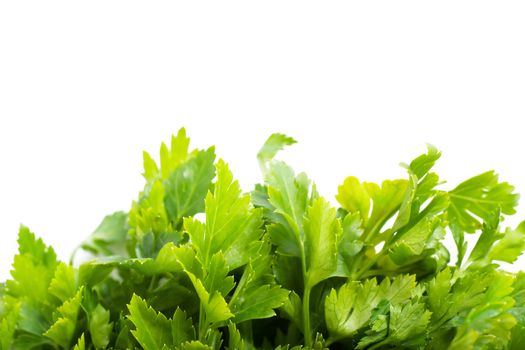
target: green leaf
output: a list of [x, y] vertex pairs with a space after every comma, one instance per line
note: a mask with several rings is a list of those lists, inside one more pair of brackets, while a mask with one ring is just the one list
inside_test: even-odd
[[441, 157], [441, 152], [437, 150], [435, 146], [428, 144], [427, 147], [427, 153], [419, 156], [413, 160], [411, 162], [408, 166], [404, 165], [413, 174], [419, 179], [423, 178], [432, 168], [435, 164], [437, 160]]
[[396, 264], [401, 265], [411, 257], [422, 254], [427, 245], [428, 241], [431, 237], [436, 227], [436, 221], [425, 218], [426, 219], [421, 220], [409, 230], [405, 233], [392, 245], [390, 255], [392, 259]]
[[90, 252], [96, 255], [122, 255], [125, 251], [125, 245], [128, 228], [127, 224], [128, 214], [124, 212], [116, 212], [108, 216], [107, 215], [95, 230], [80, 246], [81, 248]]
[[204, 309], [206, 316], [206, 322], [213, 325], [219, 322], [224, 321], [234, 316], [231, 312], [222, 294], [218, 291], [208, 291], [203, 282], [203, 271], [201, 263], [198, 261], [194, 251], [188, 246], [182, 246], [180, 247], [176, 247], [173, 251], [185, 273], [188, 275], [194, 287]]
[[320, 197], [314, 201], [313, 205], [308, 208], [305, 218], [304, 225], [306, 265], [306, 285], [312, 287], [334, 274], [337, 266], [337, 251], [336, 246], [342, 231], [340, 222], [336, 217], [336, 211], [327, 201]]
[[289, 292], [275, 285], [266, 284], [255, 288], [249, 288], [245, 291], [241, 292], [242, 298], [241, 300], [235, 299], [237, 303], [230, 304], [235, 317], [235, 322], [238, 323], [253, 319], [260, 319], [275, 316], [275, 310], [284, 304]]
[[514, 230], [507, 229], [501, 238], [492, 248], [488, 256], [489, 260], [503, 261], [509, 263], [514, 263], [518, 257], [522, 255], [525, 248], [525, 220]]
[[26, 299], [32, 302], [42, 302], [48, 293], [48, 288], [51, 281], [58, 263], [56, 259], [56, 255], [54, 251], [51, 247], [46, 247], [41, 239], [36, 239], [34, 234], [25, 226], [21, 226], [19, 233], [19, 254], [16, 256], [11, 273], [13, 280], [6, 281], [7, 293], [13, 296]]
[[487, 221], [483, 223], [482, 232], [478, 240], [469, 257], [469, 261], [479, 265], [489, 264], [493, 261], [504, 261], [512, 264], [523, 252], [525, 248], [525, 223], [520, 224], [515, 230], [507, 229], [504, 234], [499, 232], [500, 213], [498, 209]]
[[448, 267], [440, 272], [427, 284], [427, 305], [430, 311], [432, 311], [432, 323], [437, 323], [447, 321], [442, 319], [448, 314], [450, 314], [450, 310], [455, 307], [454, 302], [450, 297], [451, 290], [454, 283], [451, 270]]
[[[171, 141], [171, 148], [169, 151], [164, 142], [161, 146], [160, 154], [161, 174], [163, 179], [167, 179], [174, 170], [184, 162], [188, 158], [189, 154], [188, 152], [190, 139], [186, 137], [186, 132], [184, 128], [180, 128], [176, 136], [172, 136]], [[145, 171], [150, 170], [150, 172], [154, 172], [155, 168], [150, 167], [150, 169], [145, 169]]]
[[337, 269], [335, 275], [343, 277], [351, 277], [351, 269], [355, 261], [355, 256], [362, 251], [364, 247], [364, 243], [361, 238], [364, 232], [360, 215], [356, 211], [356, 213], [345, 215], [342, 224], [342, 232], [337, 245]]
[[467, 248], [464, 236], [464, 232], [472, 233], [479, 229], [482, 225], [478, 217], [483, 221], [488, 221], [493, 213], [499, 209], [504, 214], [510, 215], [515, 213], [515, 207], [519, 199], [519, 195], [514, 193], [514, 187], [505, 182], [498, 182], [498, 176], [492, 171], [488, 171], [463, 182], [453, 190], [449, 192], [450, 204], [448, 211], [449, 222], [458, 251], [458, 266], [460, 265]]
[[472, 347], [482, 344], [488, 340], [491, 343], [506, 344], [510, 338], [510, 330], [516, 322], [511, 313], [514, 301], [511, 295], [514, 278], [496, 270], [492, 264], [482, 267], [475, 267], [462, 271], [458, 271], [454, 274], [448, 269], [439, 273], [435, 279], [427, 285], [427, 305], [432, 313], [431, 331], [433, 338], [438, 339], [444, 330], [455, 327], [456, 331], [452, 343], [450, 335], [444, 335], [448, 340], [446, 344], [450, 344], [450, 348], [457, 349], [461, 346]]
[[371, 239], [374, 235], [378, 233], [388, 219], [394, 215], [399, 209], [403, 201], [408, 185], [407, 180], [387, 180], [383, 182], [381, 187], [374, 183], [365, 182], [361, 183], [354, 177], [347, 177], [342, 185], [338, 189], [337, 199], [344, 209], [350, 213], [354, 213], [358, 212], [361, 216], [365, 230], [364, 237], [365, 241]]
[[425, 309], [425, 305], [417, 302], [410, 302], [403, 305], [390, 305], [389, 315], [380, 317], [375, 320], [370, 330], [366, 332], [367, 335], [361, 339], [356, 349], [362, 349], [372, 344], [376, 344], [373, 348], [384, 347], [388, 345], [397, 348], [422, 348], [426, 342], [426, 329], [430, 319], [431, 313]]
[[115, 349], [133, 349], [138, 346], [135, 339], [130, 330], [130, 328], [133, 328], [132, 324], [130, 320], [126, 318], [120, 318], [115, 327], [117, 332], [115, 343]]
[[98, 303], [94, 309], [90, 311], [89, 316], [89, 331], [91, 336], [91, 340], [95, 349], [106, 349], [107, 345], [109, 344], [113, 329], [113, 325], [110, 321], [110, 312]]
[[364, 224], [367, 224], [369, 217], [371, 204], [370, 200], [370, 196], [366, 188], [366, 183], [360, 183], [358, 179], [353, 176], [349, 176], [344, 180], [343, 184], [338, 187], [338, 193], [336, 198], [343, 208], [347, 210], [350, 213], [359, 213]]
[[[188, 153], [189, 142], [184, 129], [180, 129], [176, 137], [172, 136], [170, 149], [163, 143], [160, 150], [160, 168], [148, 153], [144, 151], [144, 175], [147, 181], [143, 191], [139, 195], [139, 200], [134, 202], [129, 214], [129, 234], [130, 240], [127, 245], [129, 256], [154, 257], [164, 244], [171, 242], [179, 244], [184, 238], [179, 230], [182, 217], [186, 215], [192, 215], [201, 210], [203, 206], [202, 200], [214, 175], [209, 173], [213, 168], [214, 153], [212, 149], [205, 151], [194, 150]], [[196, 182], [189, 178], [195, 176]]]
[[487, 216], [486, 220], [483, 224], [482, 232], [469, 257], [469, 261], [478, 261], [485, 260], [491, 250], [492, 247], [495, 242], [502, 238], [503, 235], [498, 232], [500, 219], [500, 213], [499, 209], [493, 213]]
[[290, 234], [289, 238], [297, 241], [301, 241], [303, 236], [302, 229], [303, 218], [309, 205], [317, 196], [315, 190], [311, 186], [311, 182], [303, 172], [296, 177], [292, 169], [283, 162], [277, 161], [273, 161], [270, 165], [269, 172], [266, 179], [268, 186], [269, 201], [274, 208], [276, 213], [280, 215], [279, 225], [288, 225], [288, 230]]
[[272, 273], [271, 266], [270, 245], [266, 242], [251, 262], [246, 266], [237, 288], [229, 303], [229, 306], [235, 316], [234, 321], [237, 323], [252, 319], [258, 319], [271, 317], [275, 315], [274, 309], [276, 309], [283, 305], [288, 298], [288, 292], [275, 284], [274, 277]]
[[229, 270], [233, 270], [247, 263], [258, 246], [257, 242], [262, 235], [262, 211], [250, 208], [250, 195], [242, 195], [238, 182], [233, 180], [233, 176], [226, 163], [219, 159], [217, 166], [217, 180], [215, 184], [213, 193], [208, 193], [205, 200], [206, 226], [192, 230], [192, 226], [185, 226], [197, 251], [198, 256], [205, 265], [214, 254], [220, 251], [222, 252]]
[[188, 342], [181, 344], [182, 345], [176, 349], [185, 350], [214, 350], [213, 348], [198, 341], [190, 341], [192, 342]]
[[85, 350], [85, 341], [84, 334], [82, 334], [79, 338], [77, 343], [74, 347], [73, 350]]
[[165, 193], [164, 202], [168, 216], [172, 222], [178, 222], [181, 218], [204, 211], [204, 199], [213, 179], [215, 176], [215, 169], [213, 165], [215, 158], [214, 148], [212, 147], [207, 150], [199, 151], [185, 162], [179, 165], [166, 179], [164, 184], [165, 188]]
[[171, 235], [175, 236], [173, 241], [179, 242], [181, 238], [177, 233], [168, 217], [164, 203], [165, 192], [165, 188], [163, 184], [159, 179], [149, 184], [146, 185], [145, 193], [141, 194], [141, 198], [138, 202], [134, 202], [129, 213], [129, 223], [130, 229], [128, 233], [131, 239], [128, 246], [128, 251], [131, 256], [143, 256], [150, 257], [155, 255], [156, 248], [160, 249], [162, 243], [161, 236]]
[[57, 310], [59, 316], [55, 323], [44, 333], [45, 336], [53, 340], [55, 343], [64, 348], [68, 348], [72, 346], [73, 338], [77, 325], [77, 319], [79, 314], [82, 295], [82, 290], [79, 290], [74, 297], [64, 302]]
[[77, 286], [76, 280], [75, 271], [73, 267], [62, 262], [60, 262], [55, 270], [55, 274], [49, 285], [49, 293], [57, 298], [61, 303], [71, 298], [76, 294]]
[[392, 231], [396, 231], [410, 223], [412, 218], [419, 208], [413, 208], [415, 203], [414, 202], [418, 188], [418, 177], [409, 171], [409, 178], [408, 185], [395, 222], [392, 227]]
[[17, 323], [19, 316], [20, 308], [20, 304], [15, 301], [8, 302], [5, 300], [0, 300], [0, 303], [4, 304], [0, 309], [0, 350], [9, 350], [14, 338], [14, 333], [16, 329]]
[[517, 322], [516, 326], [512, 330], [511, 338], [508, 344], [508, 349], [512, 350], [516, 350], [520, 349], [525, 342], [525, 272], [519, 272], [516, 276], [514, 280], [513, 285], [512, 297], [516, 303], [513, 307], [509, 312], [513, 315]]
[[293, 322], [293, 323], [298, 329], [302, 331], [304, 330], [303, 317], [302, 301], [298, 294], [293, 291], [291, 291], [287, 299], [284, 303], [281, 309], [282, 316]]
[[259, 162], [261, 169], [265, 174], [266, 170], [266, 163], [271, 161], [275, 156], [276, 154], [287, 146], [295, 144], [297, 142], [292, 138], [280, 133], [274, 133], [268, 138], [257, 154], [257, 158]]
[[425, 340], [424, 337], [426, 329], [430, 319], [431, 313], [427, 310], [425, 308], [424, 304], [415, 302], [417, 303], [408, 303], [403, 306], [397, 305], [391, 305], [390, 310], [389, 335], [388, 344], [398, 345], [402, 345], [406, 343], [413, 344], [423, 345]]
[[15, 257], [11, 274], [13, 279], [6, 281], [4, 294], [20, 303], [20, 313], [18, 321], [18, 329], [32, 333], [39, 336], [18, 340], [17, 343], [38, 344], [46, 342], [41, 335], [49, 328], [54, 321], [52, 315], [56, 308], [61, 303], [49, 294], [49, 286], [55, 275], [55, 270], [58, 264], [54, 250], [46, 246], [41, 239], [36, 239], [35, 235], [22, 225], [19, 232], [19, 253]]
[[325, 315], [326, 323], [330, 336], [331, 341], [351, 337], [370, 322], [373, 310], [378, 306], [381, 301], [386, 300], [393, 304], [399, 304], [409, 299], [416, 285], [414, 276], [402, 275], [395, 278], [391, 281], [387, 278], [378, 285], [376, 279], [370, 279], [363, 282], [364, 283], [354, 281], [344, 284], [338, 291], [332, 289], [325, 302]]
[[187, 318], [186, 312], [178, 308], [177, 308], [174, 314], [172, 324], [172, 331], [173, 345], [178, 346], [183, 343], [191, 341], [196, 339], [195, 329], [192, 322], [192, 318]]
[[143, 152], [143, 159], [144, 171], [143, 175], [148, 182], [152, 182], [159, 178], [162, 179], [167, 179], [174, 170], [181, 164], [188, 159], [190, 155], [188, 151], [190, 139], [186, 136], [186, 132], [184, 128], [180, 128], [176, 136], [172, 135], [170, 149], [163, 143], [161, 144], [160, 153], [160, 169], [152, 158], [147, 152]]
[[227, 349], [230, 350], [238, 350], [245, 349], [245, 345], [244, 340], [241, 335], [239, 331], [236, 327], [235, 324], [230, 322], [228, 325], [229, 343]]
[[208, 266], [207, 273], [204, 279], [204, 285], [207, 290], [213, 292], [218, 292], [224, 296], [228, 295], [230, 291], [234, 288], [235, 284], [233, 276], [228, 276], [229, 269], [224, 258], [223, 254], [219, 251], [213, 255]]
[[169, 347], [173, 345], [171, 326], [171, 322], [161, 313], [157, 313], [153, 308], [149, 307], [146, 301], [134, 294], [128, 306], [130, 313], [128, 317], [135, 326], [136, 329], [131, 331], [135, 338], [145, 350], [156, 350], [160, 349], [165, 345]]

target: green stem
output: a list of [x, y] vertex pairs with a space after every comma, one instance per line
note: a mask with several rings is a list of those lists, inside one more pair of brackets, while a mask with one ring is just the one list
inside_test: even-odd
[[355, 275], [354, 280], [360, 280], [373, 265], [383, 256], [385, 251], [387, 251], [388, 250], [383, 248], [383, 249], [370, 259], [368, 261]]
[[312, 343], [312, 339], [310, 319], [310, 315], [309, 311], [310, 305], [310, 296], [311, 288], [306, 286], [305, 287], [303, 298], [303, 314], [304, 328], [304, 332], [305, 346], [307, 347], [311, 347]]
[[153, 291], [158, 279], [157, 280], [157, 275], [153, 275], [150, 280], [150, 282], [148, 288], [148, 293], [154, 292]]
[[363, 255], [363, 251], [361, 251], [355, 257], [353, 262], [352, 263], [352, 267], [351, 267], [349, 280], [352, 281], [358, 280], [357, 279], [357, 274], [359, 265], [360, 266], [362, 259]]
[[198, 328], [199, 328], [198, 334], [199, 340], [202, 342], [204, 340], [206, 331], [207, 331], [207, 323], [206, 319], [205, 312], [202, 302], [200, 303], [199, 318], [199, 324]]
[[377, 349], [383, 346], [388, 344], [388, 343], [385, 338], [384, 340], [380, 342], [375, 344], [369, 348], [368, 349], [368, 350], [372, 350]]

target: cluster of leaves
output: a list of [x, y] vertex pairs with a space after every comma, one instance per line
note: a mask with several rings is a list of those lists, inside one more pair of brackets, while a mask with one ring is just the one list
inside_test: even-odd
[[[0, 350], [15, 349], [330, 349], [519, 349], [525, 348], [525, 273], [512, 274], [499, 269], [499, 262], [513, 263], [525, 248], [525, 222], [514, 229], [500, 230], [502, 220], [515, 212], [518, 196], [511, 185], [500, 181], [493, 171], [470, 178], [449, 192], [438, 188], [442, 184], [432, 169], [441, 154], [434, 148], [405, 165], [409, 179], [385, 181], [380, 185], [347, 177], [337, 191], [338, 209], [318, 193], [315, 186], [304, 173], [296, 174], [286, 163], [273, 159], [279, 151], [296, 141], [281, 134], [271, 135], [258, 154], [264, 180], [252, 193], [243, 194], [224, 160], [215, 161], [215, 148], [190, 151], [184, 128], [172, 138], [170, 148], [162, 143], [159, 164], [144, 152], [145, 187], [128, 213], [120, 212], [107, 216], [80, 248], [93, 254], [93, 259], [77, 267], [57, 260], [56, 253], [25, 227], [19, 229], [19, 253], [14, 260], [11, 279], [0, 285]], [[453, 265], [443, 239], [450, 234], [458, 252]], [[466, 234], [475, 234], [478, 240], [466, 240]]]

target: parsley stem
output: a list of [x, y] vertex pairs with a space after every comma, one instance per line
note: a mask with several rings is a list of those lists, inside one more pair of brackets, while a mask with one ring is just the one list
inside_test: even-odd
[[367, 349], [369, 350], [373, 350], [381, 347], [388, 344], [387, 340], [385, 338], [384, 340], [375, 344], [369, 348]]
[[199, 324], [198, 329], [199, 327], [198, 337], [200, 341], [203, 341], [205, 337], [205, 334], [207, 330], [207, 324], [206, 326], [207, 321], [206, 320], [204, 307], [201, 301], [199, 312]]
[[309, 310], [310, 306], [310, 296], [311, 288], [306, 286], [305, 287], [303, 298], [303, 309], [304, 331], [304, 338], [306, 347], [311, 347], [312, 343], [311, 333], [310, 314]]

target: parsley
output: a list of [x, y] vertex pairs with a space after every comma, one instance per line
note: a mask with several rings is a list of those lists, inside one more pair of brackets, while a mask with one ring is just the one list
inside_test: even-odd
[[[499, 262], [513, 263], [525, 251], [525, 221], [516, 228], [502, 228], [506, 217], [515, 213], [518, 197], [511, 185], [500, 181], [492, 170], [471, 178], [448, 191], [432, 168], [442, 154], [434, 147], [405, 165], [408, 178], [369, 183], [349, 175], [338, 188], [337, 208], [318, 193], [314, 183], [303, 173], [296, 173], [287, 163], [274, 159], [280, 151], [297, 141], [282, 134], [272, 134], [257, 155], [264, 181], [250, 193], [243, 193], [225, 161], [216, 159], [214, 148], [192, 150], [184, 128], [169, 143], [161, 146], [159, 163], [144, 151], [144, 186], [128, 212], [111, 213], [78, 248], [89, 252], [93, 258], [77, 267], [58, 260], [55, 252], [23, 225], [19, 233], [19, 252], [14, 259], [11, 279], [0, 285], [0, 350], [15, 349], [189, 349], [462, 349], [522, 349], [525, 345], [525, 273], [512, 274], [499, 269]], [[450, 264], [451, 255], [443, 241], [449, 234], [457, 246], [456, 264]], [[468, 248], [466, 235], [476, 235], [477, 241]]]

